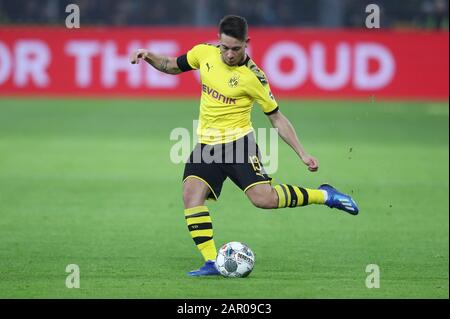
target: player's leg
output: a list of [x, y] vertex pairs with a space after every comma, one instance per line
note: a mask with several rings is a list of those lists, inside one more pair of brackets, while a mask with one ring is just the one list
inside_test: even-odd
[[327, 197], [327, 192], [319, 189], [306, 188], [294, 185], [283, 184], [279, 184], [274, 186], [274, 190], [276, 191], [278, 199], [277, 208], [292, 207], [304, 206], [312, 204], [325, 204]]
[[256, 207], [268, 209], [279, 208], [304, 206], [312, 204], [324, 204], [331, 208], [336, 208], [347, 212], [354, 215], [358, 214], [358, 207], [351, 197], [338, 191], [329, 185], [325, 184], [316, 189], [305, 188], [293, 185], [283, 184], [277, 185], [273, 187], [267, 184], [257, 184], [247, 189], [246, 194], [250, 200]]
[[192, 176], [185, 179], [183, 183], [183, 201], [185, 209], [191, 208], [204, 205], [206, 200], [211, 192], [207, 184], [199, 179]]
[[268, 209], [303, 206], [311, 204], [325, 204], [327, 196], [326, 191], [305, 188], [283, 184], [273, 187], [268, 184], [258, 184], [247, 189], [246, 194], [249, 199], [256, 207]]
[[322, 185], [317, 189], [305, 188], [296, 185], [281, 184], [273, 186], [278, 196], [278, 208], [290, 207], [291, 208], [300, 206], [304, 206], [312, 204], [320, 204], [325, 205], [331, 208], [337, 208], [353, 215], [358, 214], [359, 210], [354, 200], [350, 196], [340, 192], [331, 186], [326, 184]]
[[278, 208], [278, 197], [277, 193], [273, 187], [268, 183], [263, 184], [257, 184], [247, 189], [245, 193], [254, 206], [264, 209], [273, 209]]
[[245, 193], [250, 200], [256, 207], [270, 209], [277, 208], [305, 206], [312, 204], [321, 204], [326, 205], [331, 208], [337, 208], [353, 215], [357, 215], [359, 211], [355, 201], [348, 195], [341, 193], [331, 186], [324, 184], [317, 189], [305, 188], [293, 185], [283, 184], [277, 185], [273, 187], [267, 184], [258, 184], [249, 188]]
[[245, 192], [252, 203], [259, 208], [279, 208], [305, 206], [312, 204], [322, 204], [332, 208], [336, 208], [347, 212], [354, 215], [358, 214], [358, 207], [351, 197], [338, 191], [329, 185], [322, 185], [317, 189], [307, 188], [295, 185], [281, 184], [273, 187], [270, 185], [271, 179], [266, 173], [264, 168], [260, 160], [260, 153], [257, 145], [252, 135], [248, 135], [243, 139], [245, 148], [236, 148], [236, 152], [244, 152], [245, 162], [226, 166], [224, 168], [230, 178], [237, 185]]
[[216, 247], [213, 238], [212, 220], [207, 206], [205, 206], [205, 201], [211, 192], [206, 183], [199, 179], [193, 176], [186, 178], [183, 184], [183, 199], [185, 208], [184, 213], [189, 232], [205, 261], [214, 260], [217, 254]]
[[217, 251], [213, 237], [213, 228], [211, 216], [208, 208], [205, 204], [206, 199], [210, 199], [217, 200], [221, 190], [225, 178], [220, 169], [216, 164], [212, 163], [207, 164], [202, 161], [202, 159], [195, 161], [194, 152], [199, 151], [203, 146], [197, 145], [192, 154], [189, 161], [186, 164], [183, 179], [183, 198], [185, 210], [184, 211], [185, 219], [190, 233], [205, 262], [204, 266], [188, 273], [192, 276], [219, 275], [219, 273], [215, 267], [215, 259], [217, 255]]
[[215, 266], [215, 259], [217, 255], [217, 251], [213, 237], [213, 233], [212, 220], [207, 206], [205, 206], [205, 201], [211, 193], [209, 186], [205, 182], [194, 176], [190, 176], [185, 179], [183, 185], [183, 200], [185, 209], [184, 213], [188, 229], [197, 247], [205, 260], [205, 264], [200, 268], [189, 272], [187, 275], [194, 276], [220, 275]]

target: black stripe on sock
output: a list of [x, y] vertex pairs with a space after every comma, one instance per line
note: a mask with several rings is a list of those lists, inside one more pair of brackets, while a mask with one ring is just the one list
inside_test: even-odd
[[295, 191], [291, 185], [286, 185], [291, 195], [291, 201], [289, 205], [289, 207], [297, 207], [298, 198], [296, 193], [295, 192]]
[[212, 237], [202, 236], [197, 237], [193, 238], [194, 241], [196, 245], [198, 245], [208, 241], [212, 239]]
[[212, 229], [212, 223], [200, 223], [198, 224], [194, 224], [188, 225], [188, 227], [189, 231], [202, 230], [208, 229]]
[[304, 188], [298, 187], [301, 192], [303, 196], [303, 202], [301, 206], [304, 206], [308, 204], [309, 200], [309, 196], [307, 192]]
[[287, 207], [288, 203], [287, 202], [288, 199], [287, 192], [284, 186], [285, 186], [284, 184], [280, 184], [281, 188], [283, 191], [285, 198], [285, 205], [282, 207]]
[[186, 219], [194, 217], [198, 217], [209, 216], [209, 212], [199, 212], [201, 213], [197, 213], [185, 216], [185, 220]]

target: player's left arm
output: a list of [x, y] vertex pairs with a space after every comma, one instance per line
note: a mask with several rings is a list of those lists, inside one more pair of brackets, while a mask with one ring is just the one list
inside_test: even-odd
[[309, 170], [313, 172], [317, 171], [319, 165], [317, 159], [307, 153], [298, 138], [295, 129], [287, 118], [280, 111], [275, 98], [270, 89], [270, 86], [263, 71], [257, 68], [252, 70], [256, 76], [254, 79], [253, 85], [249, 87], [251, 94], [258, 103], [263, 111], [269, 118], [273, 127], [278, 129], [278, 133], [281, 137], [298, 155], [305, 165], [307, 165]]
[[296, 152], [301, 159], [305, 165], [307, 165], [309, 170], [313, 172], [317, 171], [319, 166], [318, 160], [314, 157], [308, 154], [300, 142], [296, 133], [295, 129], [289, 120], [282, 114], [280, 110], [273, 113], [268, 115], [273, 127], [278, 129], [278, 133], [283, 140]]

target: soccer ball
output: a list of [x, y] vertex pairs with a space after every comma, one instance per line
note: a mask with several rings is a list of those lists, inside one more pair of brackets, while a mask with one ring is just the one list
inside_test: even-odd
[[216, 259], [216, 266], [218, 270], [223, 276], [228, 277], [246, 277], [250, 274], [253, 269], [255, 261], [255, 256], [251, 249], [246, 245], [240, 242], [229, 242], [221, 247], [218, 252]]

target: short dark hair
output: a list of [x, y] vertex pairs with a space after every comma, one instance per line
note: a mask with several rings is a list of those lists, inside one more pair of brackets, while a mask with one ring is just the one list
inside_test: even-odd
[[240, 16], [234, 15], [227, 15], [220, 20], [219, 27], [219, 34], [224, 34], [230, 36], [239, 40], [243, 41], [247, 40], [248, 26], [246, 19]]

